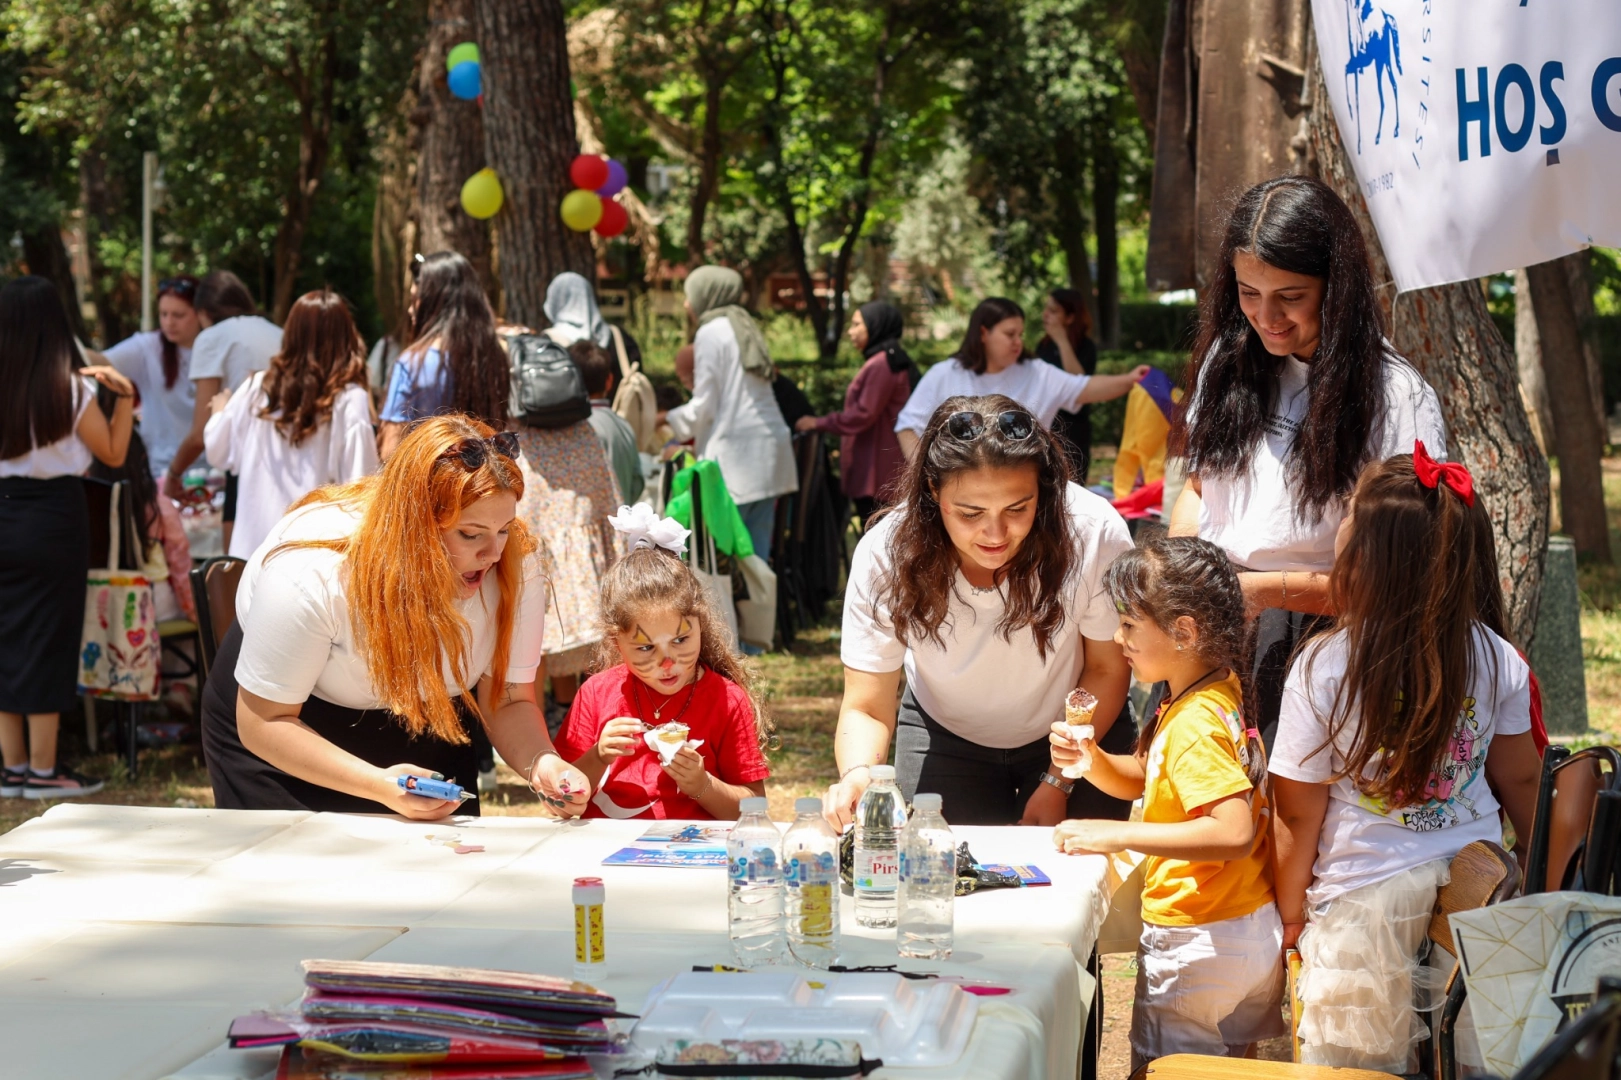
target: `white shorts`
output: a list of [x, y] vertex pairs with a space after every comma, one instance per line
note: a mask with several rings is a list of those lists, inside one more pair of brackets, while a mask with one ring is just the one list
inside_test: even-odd
[[1438, 985], [1446, 974], [1424, 966], [1422, 953], [1439, 888], [1449, 880], [1449, 860], [1442, 859], [1414, 867], [1383, 881], [1355, 889], [1310, 908], [1298, 945], [1303, 963], [1297, 989], [1302, 1008], [1299, 1030], [1302, 1063], [1401, 1073], [1408, 1071], [1413, 1047], [1429, 1034], [1420, 1013], [1438, 1004]]
[[1135, 998], [1130, 1036], [1133, 1072], [1158, 1057], [1178, 1053], [1240, 1057], [1250, 1043], [1288, 1033], [1281, 1011], [1286, 979], [1281, 960], [1282, 926], [1275, 904], [1270, 902], [1249, 915], [1202, 925], [1171, 927], [1145, 923], [1140, 940]]

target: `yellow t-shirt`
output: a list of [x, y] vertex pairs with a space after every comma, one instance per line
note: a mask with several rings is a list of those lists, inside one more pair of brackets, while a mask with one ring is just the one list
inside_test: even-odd
[[1274, 900], [1269, 829], [1270, 809], [1263, 790], [1256, 790], [1246, 774], [1240, 684], [1230, 672], [1227, 678], [1187, 696], [1165, 712], [1150, 746], [1145, 768], [1143, 821], [1172, 823], [1192, 820], [1196, 810], [1228, 796], [1248, 791], [1256, 834], [1247, 857], [1223, 862], [1196, 862], [1151, 856], [1145, 857], [1141, 915], [1147, 923], [1170, 926], [1200, 925], [1248, 915]]

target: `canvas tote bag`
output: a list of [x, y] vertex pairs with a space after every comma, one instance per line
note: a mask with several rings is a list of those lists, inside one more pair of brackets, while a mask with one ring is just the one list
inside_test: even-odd
[[121, 482], [110, 485], [108, 567], [88, 571], [78, 684], [81, 691], [97, 697], [131, 701], [156, 700], [158, 693], [161, 645], [151, 579], [136, 569], [123, 569], [125, 540], [135, 541], [133, 510], [127, 497], [127, 483]]

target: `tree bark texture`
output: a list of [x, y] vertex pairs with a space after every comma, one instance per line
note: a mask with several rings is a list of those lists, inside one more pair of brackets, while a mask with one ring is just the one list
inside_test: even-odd
[[1602, 458], [1604, 438], [1592, 408], [1582, 341], [1574, 312], [1568, 272], [1562, 258], [1525, 268], [1536, 320], [1560, 466], [1560, 501], [1562, 529], [1574, 541], [1578, 554], [1603, 563], [1612, 562], [1602, 484]]
[[1095, 125], [1092, 142], [1094, 225], [1097, 242], [1097, 341], [1102, 349], [1115, 349], [1119, 342], [1119, 294], [1118, 229], [1119, 164], [1113, 141], [1113, 122], [1105, 117]]
[[1054, 129], [1055, 161], [1064, 180], [1054, 193], [1055, 219], [1055, 233], [1064, 252], [1070, 288], [1080, 293], [1085, 300], [1094, 338], [1097, 332], [1098, 320], [1089, 257], [1086, 247], [1087, 220], [1083, 204], [1085, 159], [1079, 134], [1069, 125], [1057, 125]]
[[1356, 217], [1367, 240], [1373, 273], [1389, 318], [1393, 345], [1421, 372], [1439, 396], [1448, 432], [1448, 456], [1468, 466], [1492, 521], [1510, 631], [1516, 642], [1528, 650], [1536, 627], [1547, 545], [1549, 514], [1549, 474], [1547, 462], [1535, 443], [1520, 395], [1514, 355], [1491, 320], [1481, 289], [1474, 281], [1396, 294], [1390, 271], [1329, 106], [1319, 63], [1312, 63], [1308, 73], [1308, 100], [1313, 103], [1307, 133], [1309, 166], [1344, 199]]
[[506, 319], [537, 328], [545, 326], [543, 307], [546, 287], [557, 274], [571, 270], [595, 281], [595, 261], [589, 237], [565, 227], [560, 216], [561, 199], [572, 189], [568, 169], [578, 150], [571, 97], [565, 23], [561, 0], [476, 0], [483, 77], [486, 162], [498, 175], [504, 191], [503, 207], [494, 219], [497, 269], [503, 292]]
[[374, 293], [383, 332], [402, 345], [409, 336], [408, 315], [411, 259], [419, 249], [415, 216], [418, 202], [415, 170], [417, 157], [409, 132], [417, 95], [415, 85], [407, 86], [392, 121], [379, 138], [373, 150], [378, 176], [372, 230], [372, 258]]
[[1604, 386], [1599, 347], [1592, 333], [1592, 320], [1595, 315], [1591, 269], [1591, 249], [1583, 249], [1558, 259], [1566, 270], [1575, 322], [1581, 337], [1588, 385], [1602, 443], [1607, 443], [1607, 417], [1605, 411]]
[[1529, 281], [1526, 271], [1522, 268], [1515, 272], [1515, 335], [1514, 348], [1524, 403], [1537, 440], [1545, 455], [1555, 452], [1555, 427], [1549, 406], [1547, 385], [1542, 365], [1539, 337]]
[[406, 257], [446, 250], [457, 251], [472, 262], [493, 301], [497, 300], [497, 285], [493, 271], [489, 223], [470, 217], [460, 205], [460, 191], [465, 180], [485, 166], [486, 156], [481, 105], [475, 101], [462, 101], [449, 92], [445, 56], [458, 43], [478, 39], [474, 0], [432, 0], [429, 6], [429, 30], [418, 60], [415, 107], [411, 116], [417, 151], [415, 214], [417, 251], [406, 252]]

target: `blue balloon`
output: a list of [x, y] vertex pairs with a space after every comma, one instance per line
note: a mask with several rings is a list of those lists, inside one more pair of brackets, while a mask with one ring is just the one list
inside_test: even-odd
[[625, 167], [615, 159], [608, 159], [609, 180], [595, 191], [598, 195], [605, 198], [610, 198], [618, 194], [627, 185], [628, 177]]
[[481, 68], [478, 62], [468, 60], [459, 64], [448, 73], [448, 87], [454, 96], [463, 100], [473, 100], [478, 98], [482, 92], [481, 81]]

